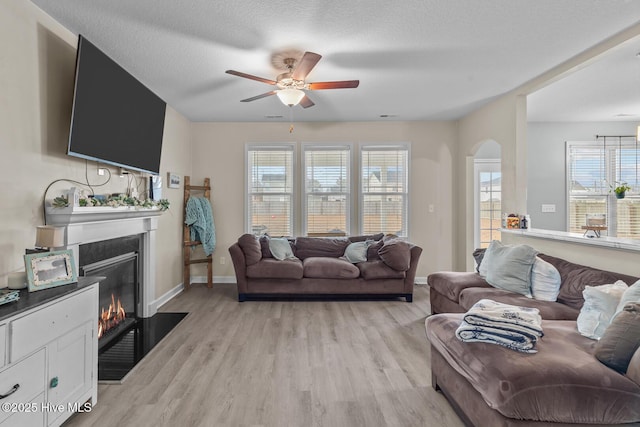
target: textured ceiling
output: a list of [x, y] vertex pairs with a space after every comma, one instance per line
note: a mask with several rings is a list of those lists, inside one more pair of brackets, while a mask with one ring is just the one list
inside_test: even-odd
[[[247, 103], [238, 101], [271, 90], [266, 84], [225, 74], [225, 70], [232, 69], [272, 79], [278, 74], [269, 61], [272, 54], [289, 49], [316, 52], [324, 56], [306, 80], [317, 81], [360, 79], [358, 89], [311, 91], [308, 96], [317, 104], [309, 109], [293, 108], [295, 121], [352, 121], [456, 119], [499, 95], [512, 89], [636, 22], [640, 14], [640, 0], [405, 0], [396, 3], [379, 0], [274, 0], [270, 1], [240, 0], [225, 2], [206, 0], [83, 0], [31, 0], [72, 32], [85, 36], [155, 92], [171, 106], [193, 121], [252, 121], [289, 120], [290, 110], [274, 96]], [[272, 120], [266, 116], [284, 116]], [[393, 116], [382, 120], [381, 115]]]

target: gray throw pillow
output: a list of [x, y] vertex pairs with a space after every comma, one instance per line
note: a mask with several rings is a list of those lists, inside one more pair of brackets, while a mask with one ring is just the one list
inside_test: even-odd
[[486, 249], [487, 248], [476, 248], [472, 254], [476, 263], [476, 272], [480, 273], [480, 266], [484, 257]]
[[537, 251], [528, 245], [502, 245], [498, 240], [491, 243], [490, 250], [487, 250], [483, 264], [485, 264], [489, 255], [491, 262], [487, 271], [486, 280], [492, 286], [527, 296], [531, 298], [531, 271], [537, 255]]
[[280, 260], [297, 258], [294, 255], [290, 245], [288, 239], [284, 238], [270, 238], [269, 245], [270, 251], [274, 258]]
[[367, 252], [368, 248], [373, 241], [357, 241], [349, 244], [345, 250], [344, 254], [344, 258], [349, 262], [354, 264], [367, 261]]
[[624, 308], [613, 320], [595, 346], [595, 356], [600, 362], [621, 373], [626, 373], [630, 362], [635, 353], [640, 347], [640, 303], [628, 303]]

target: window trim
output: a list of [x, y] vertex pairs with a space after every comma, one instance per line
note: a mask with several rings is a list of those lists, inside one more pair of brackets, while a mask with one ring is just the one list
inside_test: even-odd
[[[474, 248], [480, 248], [482, 243], [481, 238], [482, 229], [481, 231], [480, 204], [479, 196], [480, 192], [480, 173], [485, 172], [501, 172], [501, 166], [502, 164], [501, 159], [474, 159]], [[502, 185], [501, 187], [501, 198], [502, 196]], [[498, 228], [498, 233], [501, 233]]]

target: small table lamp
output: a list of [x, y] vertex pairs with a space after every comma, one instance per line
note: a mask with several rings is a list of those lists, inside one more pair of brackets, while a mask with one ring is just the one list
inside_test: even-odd
[[55, 248], [64, 246], [64, 227], [46, 226], [38, 226], [36, 230], [36, 238], [35, 249], [27, 249], [26, 253], [48, 252]]

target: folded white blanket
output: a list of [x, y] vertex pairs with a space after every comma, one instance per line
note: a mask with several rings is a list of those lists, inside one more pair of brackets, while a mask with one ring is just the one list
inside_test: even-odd
[[543, 336], [541, 324], [541, 317], [538, 309], [508, 305], [484, 298], [474, 305], [465, 315], [462, 323], [456, 331], [456, 337], [465, 342], [483, 342], [501, 345], [520, 352], [535, 353], [534, 347], [538, 338]]

